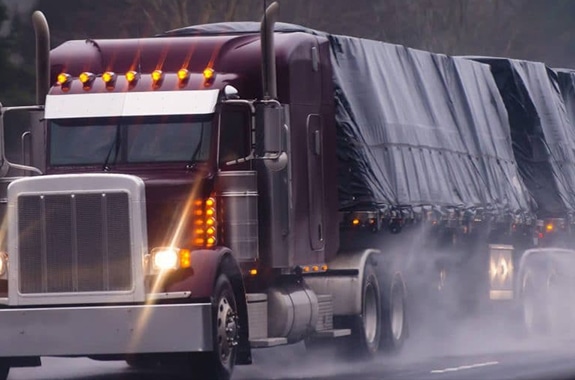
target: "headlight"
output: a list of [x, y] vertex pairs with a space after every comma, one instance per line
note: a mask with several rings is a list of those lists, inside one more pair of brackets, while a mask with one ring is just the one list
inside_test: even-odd
[[162, 248], [156, 249], [152, 252], [152, 259], [153, 269], [157, 271], [173, 270], [178, 269], [179, 265], [178, 255], [178, 251], [174, 248]]
[[182, 249], [174, 247], [158, 247], [153, 249], [148, 259], [149, 266], [148, 267], [150, 271], [154, 274], [161, 272], [183, 268], [189, 268], [191, 265], [191, 252], [186, 249]]

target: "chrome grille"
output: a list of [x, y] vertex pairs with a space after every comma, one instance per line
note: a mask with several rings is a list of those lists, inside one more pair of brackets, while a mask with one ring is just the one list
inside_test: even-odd
[[43, 293], [95, 292], [129, 291], [132, 287], [129, 199], [127, 192], [99, 192], [93, 193], [32, 195], [20, 195], [17, 200], [19, 257], [19, 289], [22, 294]]

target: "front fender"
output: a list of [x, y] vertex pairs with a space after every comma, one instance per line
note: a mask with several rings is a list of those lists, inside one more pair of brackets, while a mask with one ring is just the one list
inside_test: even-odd
[[252, 360], [249, 339], [247, 305], [244, 284], [240, 268], [230, 249], [226, 247], [217, 247], [212, 250], [197, 250], [191, 252], [191, 268], [182, 272], [183, 276], [166, 283], [165, 292], [191, 291], [191, 298], [198, 299], [211, 299], [213, 294], [215, 283], [220, 274], [224, 274], [228, 276], [232, 285], [237, 304], [240, 327], [240, 339], [237, 360], [237, 364], [250, 364]]

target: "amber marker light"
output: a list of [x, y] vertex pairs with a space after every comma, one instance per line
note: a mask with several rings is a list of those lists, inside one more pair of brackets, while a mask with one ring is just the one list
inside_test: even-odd
[[61, 86], [62, 86], [66, 85], [70, 83], [72, 79], [70, 74], [64, 73], [60, 73], [57, 77], [57, 84]]
[[353, 225], [358, 225], [360, 224], [360, 220], [358, 219], [353, 219], [352, 222]]
[[163, 72], [160, 70], [154, 70], [151, 75], [152, 78], [154, 82], [160, 82], [163, 78]]
[[140, 76], [140, 75], [138, 72], [134, 71], [129, 71], [125, 74], [126, 80], [130, 83], [128, 84], [134, 85], [138, 80]]
[[256, 276], [258, 274], [258, 270], [254, 268], [255, 269], [251, 269], [250, 268], [249, 273], [251, 276]]
[[190, 77], [190, 73], [188, 69], [182, 68], [177, 72], [177, 76], [180, 82], [180, 84], [184, 84], [188, 81]]
[[82, 72], [79, 76], [79, 80], [85, 85], [87, 85], [91, 83], [95, 79], [95, 75], [93, 73], [89, 72]]
[[547, 232], [551, 232], [555, 229], [554, 228], [553, 224], [547, 224], [546, 226], [546, 230]]
[[193, 215], [195, 216], [193, 232], [193, 242], [195, 246], [199, 246], [207, 248], [213, 248], [217, 243], [217, 231], [216, 200], [212, 196], [204, 200], [200, 199], [194, 200], [193, 205]]
[[209, 80], [213, 78], [214, 76], [214, 71], [213, 69], [208, 67], [209, 68], [204, 69], [203, 74], [204, 78], [207, 80]]
[[215, 72], [211, 67], [207, 67], [203, 72], [204, 80], [204, 86], [207, 87], [211, 86], [213, 84], [215, 77]]
[[104, 82], [107, 88], [112, 88], [114, 87], [117, 76], [114, 72], [108, 71], [102, 74], [102, 79]]
[[191, 251], [187, 249], [181, 249], [179, 253], [180, 253], [180, 268], [190, 268], [191, 266]]

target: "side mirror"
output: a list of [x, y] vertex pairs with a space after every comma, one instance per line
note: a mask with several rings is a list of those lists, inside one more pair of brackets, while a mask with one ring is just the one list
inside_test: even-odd
[[258, 139], [262, 144], [259, 150], [264, 155], [267, 153], [278, 153], [282, 152], [282, 137], [283, 115], [283, 107], [275, 102], [259, 104], [256, 110], [256, 118], [258, 126], [257, 128], [262, 135], [263, 133], [263, 138]]

